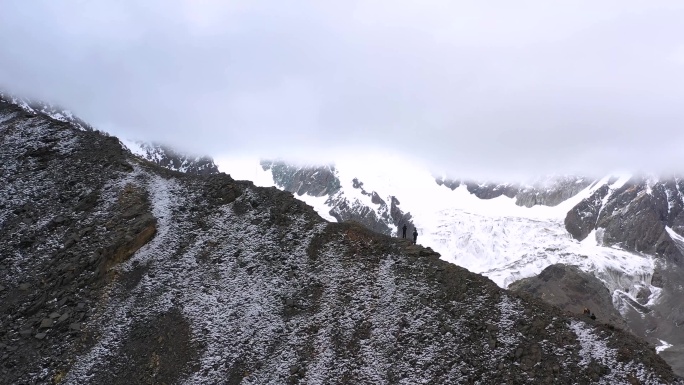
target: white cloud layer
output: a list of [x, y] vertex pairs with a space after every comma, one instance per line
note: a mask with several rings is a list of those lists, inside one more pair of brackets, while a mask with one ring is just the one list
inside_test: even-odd
[[457, 175], [497, 177], [564, 172], [602, 173], [617, 169], [652, 172], [684, 171], [684, 1], [503, 1], [475, 2], [438, 0], [412, 1], [328, 1], [110, 0], [3, 0], [0, 4], [0, 86], [17, 93], [62, 104], [97, 127], [130, 138], [160, 140], [187, 150], [221, 156], [295, 157], [299, 159], [334, 160], [330, 157], [381, 150], [407, 155]]

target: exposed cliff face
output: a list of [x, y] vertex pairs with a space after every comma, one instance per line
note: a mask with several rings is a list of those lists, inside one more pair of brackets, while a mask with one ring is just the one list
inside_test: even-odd
[[610, 191], [609, 185], [604, 185], [595, 191], [590, 197], [583, 200], [569, 211], [565, 219], [565, 226], [568, 232], [577, 240], [584, 240], [595, 228], [605, 197]]
[[682, 383], [652, 348], [627, 333], [566, 315], [546, 303], [502, 290], [488, 279], [442, 261], [430, 250], [371, 232], [357, 224], [327, 224], [308, 206], [282, 191], [254, 187], [250, 182], [237, 182], [224, 174], [202, 176], [173, 172], [140, 160], [123, 149], [118, 140], [41, 117], [27, 118], [19, 108], [0, 102], [0, 172], [5, 183], [0, 188], [0, 283], [0, 383], [95, 383], [351, 383], [565, 383], [602, 382]]
[[622, 248], [658, 256], [677, 264], [684, 262], [684, 257], [675, 244], [667, 228], [680, 235], [684, 234], [684, 182], [676, 178], [659, 181], [653, 181], [642, 178], [632, 178], [623, 185], [613, 189], [605, 186], [598, 190], [590, 197], [582, 201], [569, 212], [565, 220], [566, 228], [578, 241], [586, 238], [590, 232], [597, 230], [601, 236], [601, 241], [607, 245], [617, 245]]

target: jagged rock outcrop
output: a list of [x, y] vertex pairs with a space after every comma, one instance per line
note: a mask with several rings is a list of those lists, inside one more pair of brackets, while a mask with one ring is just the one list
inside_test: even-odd
[[487, 182], [483, 183], [475, 181], [463, 181], [442, 177], [438, 177], [434, 179], [438, 185], [447, 187], [453, 190], [464, 184], [468, 191], [481, 199], [492, 199], [503, 195], [513, 199], [519, 190], [519, 186], [515, 184], [505, 183], [504, 184]]
[[461, 181], [460, 180], [456, 180], [444, 177], [437, 177], [436, 176], [435, 181], [439, 186], [444, 186], [452, 190], [452, 191], [459, 187], [461, 185]]
[[[579, 318], [570, 317], [540, 300], [501, 290], [490, 280], [443, 261], [431, 250], [369, 231], [354, 223], [326, 223], [309, 207], [286, 192], [233, 180], [225, 174], [203, 176], [174, 172], [140, 160], [123, 149], [118, 140], [41, 117], [27, 117], [16, 107], [0, 102], [0, 174], [5, 182], [0, 188], [0, 283], [0, 383], [78, 384], [183, 383], [273, 384], [290, 383], [592, 383], [682, 383], [651, 347], [627, 333]], [[102, 263], [123, 245], [134, 254]], [[126, 230], [131, 220], [140, 224], [131, 233]]]
[[575, 266], [560, 264], [555, 264], [549, 266], [536, 276], [523, 279], [515, 282], [509, 286], [509, 290], [528, 293], [564, 310], [576, 314], [582, 314], [585, 307], [590, 310], [597, 316], [597, 321], [606, 323], [628, 330], [627, 325], [620, 314], [613, 306], [611, 293], [600, 280], [591, 274], [584, 272]]
[[584, 240], [596, 227], [604, 199], [610, 191], [609, 185], [604, 185], [599, 188], [589, 197], [583, 200], [569, 211], [564, 221], [567, 231], [577, 240]]
[[575, 239], [582, 240], [593, 230], [600, 230], [602, 237], [601, 242], [606, 245], [617, 245], [622, 248], [658, 256], [678, 264], [684, 262], [684, 256], [674, 243], [671, 236], [666, 229], [668, 227], [680, 235], [684, 234], [684, 183], [677, 178], [653, 182], [648, 179], [635, 177], [620, 186], [612, 188], [610, 183], [600, 188], [590, 197], [582, 201], [569, 212], [565, 220], [566, 228]]

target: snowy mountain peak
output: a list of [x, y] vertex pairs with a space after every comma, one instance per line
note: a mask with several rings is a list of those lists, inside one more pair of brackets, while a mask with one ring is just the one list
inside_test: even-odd
[[200, 175], [207, 175], [220, 173], [218, 168], [211, 157], [205, 156], [195, 156], [182, 153], [162, 144], [139, 141], [125, 140], [121, 143], [134, 154], [165, 168], [175, 171]]

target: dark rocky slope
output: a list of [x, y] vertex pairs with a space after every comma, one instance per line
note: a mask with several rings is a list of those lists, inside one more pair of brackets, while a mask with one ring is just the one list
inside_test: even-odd
[[576, 314], [582, 314], [584, 308], [590, 309], [596, 316], [599, 322], [607, 323], [628, 330], [627, 325], [613, 305], [612, 300], [612, 295], [600, 280], [591, 274], [582, 271], [578, 267], [560, 264], [549, 266], [536, 276], [517, 281], [510, 285], [509, 289], [515, 291], [529, 293], [563, 310]]
[[0, 102], [0, 257], [0, 383], [19, 384], [241, 383], [245, 384], [284, 383], [568, 383], [682, 383], [647, 344], [622, 331], [572, 317], [542, 301], [502, 290], [490, 280], [440, 260], [432, 251], [378, 234], [352, 223], [330, 224], [288, 193], [236, 181], [224, 174], [201, 176], [173, 172], [145, 162], [125, 151], [118, 140], [41, 116], [26, 117], [17, 107]]

